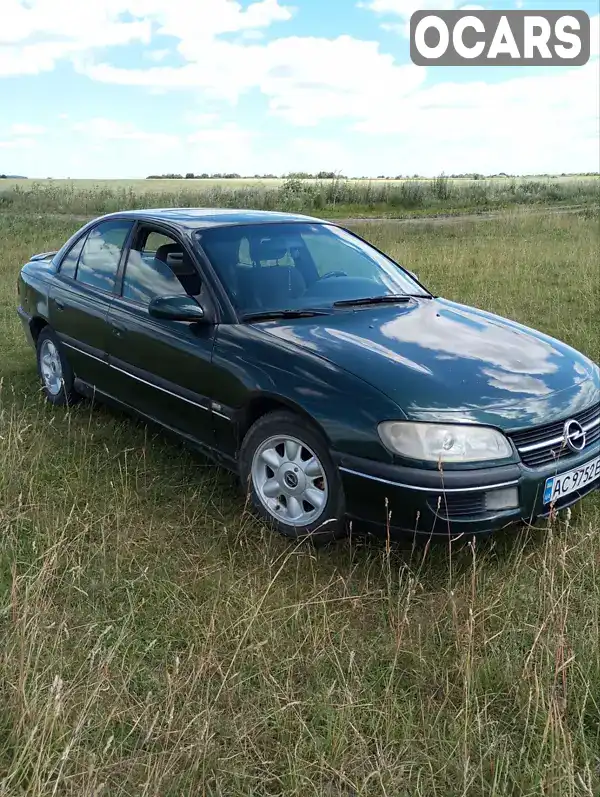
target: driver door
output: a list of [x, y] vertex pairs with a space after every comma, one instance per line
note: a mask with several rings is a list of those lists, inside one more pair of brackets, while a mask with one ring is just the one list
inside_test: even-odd
[[214, 445], [210, 399], [213, 366], [211, 361], [216, 329], [215, 325], [152, 318], [147, 311], [150, 301], [157, 296], [188, 295], [197, 296], [201, 290], [202, 280], [196, 265], [181, 242], [171, 234], [150, 225], [139, 225], [126, 261], [119, 293], [112, 303], [108, 318], [109, 339], [108, 352], [115, 397], [147, 416], [208, 446]]

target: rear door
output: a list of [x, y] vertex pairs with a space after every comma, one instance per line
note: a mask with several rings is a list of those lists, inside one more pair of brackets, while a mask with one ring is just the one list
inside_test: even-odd
[[198, 296], [202, 290], [202, 279], [195, 263], [180, 240], [173, 235], [151, 225], [140, 225], [128, 254], [122, 279], [121, 294], [114, 299], [108, 318], [109, 338], [108, 347], [111, 376], [115, 396], [144, 414], [209, 446], [213, 445], [212, 415], [210, 398], [213, 386], [212, 353], [217, 326], [152, 318], [148, 311], [149, 302], [157, 296], [187, 295]]
[[76, 241], [64, 257], [50, 289], [49, 316], [50, 325], [56, 331], [67, 350], [67, 354], [76, 376], [91, 385], [103, 391], [109, 382], [107, 344], [109, 336], [107, 318], [110, 305], [113, 299], [117, 274], [127, 240], [133, 227], [133, 222], [126, 220], [108, 220], [98, 224]]

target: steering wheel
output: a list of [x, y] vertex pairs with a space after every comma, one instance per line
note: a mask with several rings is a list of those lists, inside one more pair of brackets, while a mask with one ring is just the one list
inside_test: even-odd
[[335, 277], [347, 277], [348, 275], [347, 273], [341, 270], [332, 270], [319, 277], [319, 281]]

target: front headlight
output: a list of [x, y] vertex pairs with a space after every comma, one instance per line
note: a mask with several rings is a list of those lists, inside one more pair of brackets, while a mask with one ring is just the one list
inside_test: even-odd
[[483, 461], [504, 459], [512, 456], [513, 452], [508, 439], [500, 432], [490, 427], [469, 425], [421, 423], [398, 421], [389, 421], [379, 424], [378, 430], [383, 443], [393, 452], [414, 459], [434, 462], [451, 463], [479, 462]]

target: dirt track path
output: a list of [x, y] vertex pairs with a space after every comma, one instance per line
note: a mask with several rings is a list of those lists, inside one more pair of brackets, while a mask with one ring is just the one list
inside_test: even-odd
[[380, 223], [411, 224], [448, 224], [469, 221], [476, 221], [491, 220], [507, 216], [516, 216], [521, 215], [525, 216], [555, 214], [561, 215], [575, 213], [585, 209], [592, 208], [598, 211], [598, 207], [591, 205], [569, 205], [569, 206], [534, 208], [527, 207], [523, 209], [509, 209], [502, 211], [496, 211], [480, 213], [458, 214], [446, 214], [416, 217], [361, 217], [337, 219], [329, 219], [345, 224], [354, 224], [375, 222]]
[[[447, 214], [413, 217], [370, 216], [347, 218], [330, 218], [325, 220], [346, 225], [355, 224], [381, 223], [394, 224], [452, 224], [467, 221], [480, 221], [491, 220], [508, 216], [522, 216], [557, 214], [557, 215], [576, 213], [586, 209], [600, 210], [597, 205], [582, 204], [554, 207], [550, 206], [533, 208], [529, 206], [522, 206], [503, 210], [477, 213]], [[6, 210], [0, 212], [4, 215], [26, 215], [41, 219], [56, 219], [77, 221], [83, 223], [91, 220], [103, 214], [88, 215], [51, 212], [47, 213], [34, 211], [24, 214], [19, 211]]]

